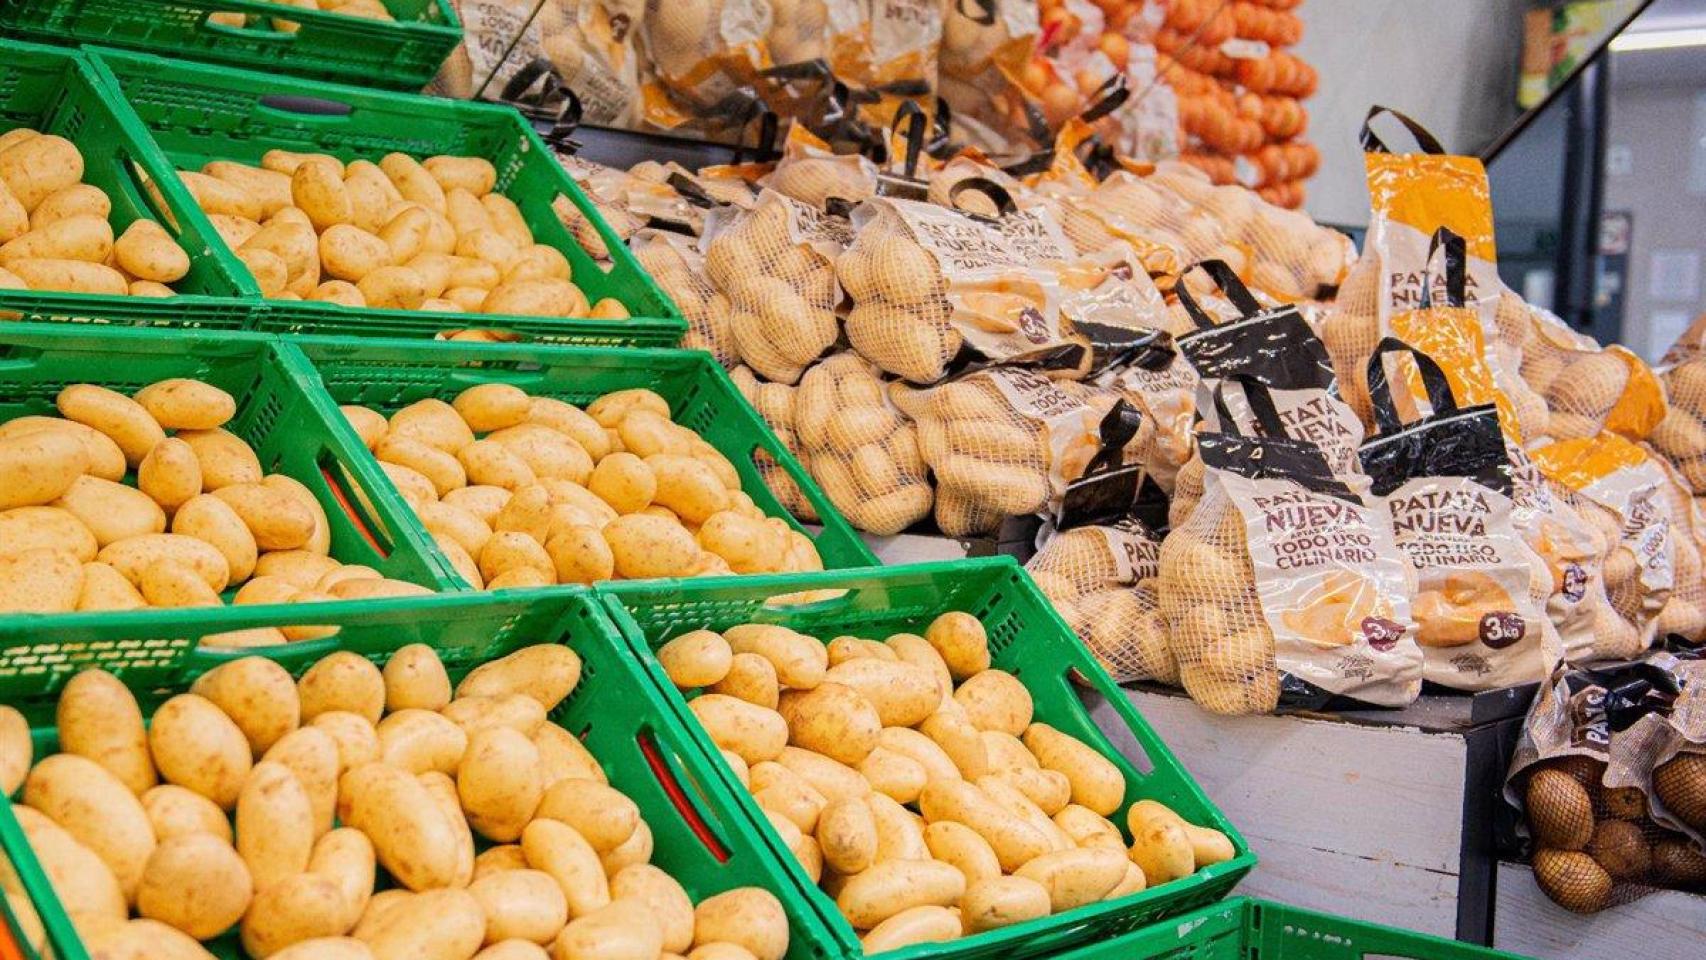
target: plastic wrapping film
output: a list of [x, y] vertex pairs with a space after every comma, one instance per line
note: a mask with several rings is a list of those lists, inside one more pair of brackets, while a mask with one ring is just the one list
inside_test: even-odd
[[1178, 675], [1158, 597], [1159, 537], [1133, 518], [1055, 531], [1025, 566], [1063, 618], [1118, 683], [1152, 680], [1172, 685], [1178, 684]]
[[875, 369], [855, 354], [837, 353], [806, 371], [794, 395], [794, 433], [814, 476], [841, 513], [858, 529], [883, 536], [897, 534], [930, 514], [934, 496], [915, 425], [905, 419], [892, 404]]
[[937, 481], [934, 514], [938, 527], [949, 536], [964, 537], [992, 532], [1005, 518], [1039, 514], [1058, 502], [1068, 483], [1081, 475], [1099, 448], [1096, 411], [1046, 377], [1029, 370], [999, 367], [979, 370], [931, 388], [919, 389], [898, 383], [890, 385], [890, 395], [901, 412], [917, 424], [919, 449]]
[[665, 130], [693, 130], [714, 138], [725, 138], [744, 126], [757, 99], [754, 90], [762, 73], [771, 63], [767, 40], [775, 19], [771, 0], [648, 0], [639, 35], [645, 57], [641, 68], [638, 116], [646, 125]]
[[881, 4], [862, 0], [824, 0], [828, 22], [825, 47], [830, 73], [854, 91], [860, 117], [870, 128], [881, 129], [892, 125], [903, 102], [914, 102], [931, 114], [933, 109], [945, 10], [939, 0], [890, 0]]
[[[1343, 282], [1338, 304], [1324, 319], [1321, 332], [1340, 377], [1346, 398], [1367, 423], [1372, 416], [1365, 381], [1367, 359], [1382, 336], [1418, 339], [1417, 326], [1394, 319], [1438, 302], [1472, 310], [1482, 330], [1483, 356], [1496, 388], [1507, 397], [1517, 424], [1506, 433], [1524, 442], [1548, 434], [1545, 406], [1518, 375], [1526, 331], [1508, 322], [1510, 304], [1500, 308], [1505, 289], [1497, 274], [1492, 208], [1484, 166], [1476, 157], [1448, 155], [1434, 137], [1409, 118], [1380, 106], [1371, 109], [1363, 128], [1364, 164], [1371, 200], [1370, 226], [1361, 259]], [[1461, 298], [1444, 290], [1451, 271], [1432, 269], [1442, 229], [1462, 243]], [[1390, 113], [1418, 140], [1420, 152], [1394, 155], [1370, 127], [1375, 118]]]
[[[1202, 498], [1186, 520], [1169, 533], [1160, 552], [1160, 596], [1183, 686], [1206, 710], [1226, 714], [1266, 713], [1281, 707], [1316, 710], [1341, 699], [1386, 706], [1406, 705], [1420, 694], [1423, 658], [1410, 617], [1411, 571], [1395, 545], [1385, 511], [1336, 474], [1318, 445], [1288, 437], [1270, 391], [1252, 378], [1219, 381], [1213, 392], [1223, 411], [1217, 431], [1199, 433], [1198, 442], [1204, 473]], [[1224, 395], [1235, 382], [1247, 397], [1263, 435], [1244, 436], [1234, 415], [1224, 409]]]
[[724, 368], [733, 368], [741, 360], [731, 327], [733, 312], [728, 297], [719, 291], [707, 275], [703, 256], [693, 239], [670, 231], [646, 229], [638, 232], [630, 239], [630, 247], [637, 261], [671, 298], [688, 321], [689, 328], [681, 343], [685, 348], [705, 350]]
[[[1546, 612], [1553, 581], [1547, 564], [1529, 548], [1516, 526], [1511, 467], [1497, 410], [1491, 405], [1459, 406], [1447, 376], [1432, 358], [1392, 337], [1375, 348], [1368, 377], [1380, 431], [1361, 448], [1362, 465], [1371, 479], [1373, 495], [1385, 505], [1397, 547], [1415, 570], [1416, 590], [1411, 609], [1424, 659], [1423, 678], [1457, 690], [1487, 690], [1540, 681], [1562, 657], [1562, 643]], [[1399, 409], [1409, 401], [1407, 386], [1388, 370], [1406, 362], [1422, 382], [1429, 400], [1429, 412], [1408, 419]]]
[[878, 169], [868, 158], [855, 154], [835, 154], [825, 142], [795, 123], [789, 129], [783, 152], [774, 169], [759, 181], [761, 185], [808, 206], [823, 209], [834, 198], [850, 203], [856, 203], [877, 194]]
[[1525, 814], [1524, 825], [1533, 846], [1534, 877], [1541, 890], [1558, 904], [1577, 913], [1594, 913], [1663, 888], [1706, 892], [1706, 666], [1695, 647], [1668, 646], [1628, 660], [1600, 663], [1589, 668], [1559, 667], [1542, 686], [1526, 717], [1504, 790], [1507, 801]]
[[746, 364], [768, 381], [796, 384], [805, 369], [835, 343], [840, 333], [836, 311], [842, 297], [835, 266], [852, 232], [846, 219], [766, 190], [749, 212], [723, 208], [712, 212], [704, 240], [707, 275], [728, 298], [732, 309], [730, 327], [739, 355]]
[[[800, 442], [795, 426], [796, 409], [794, 388], [784, 384], [759, 382], [745, 366], [736, 366], [731, 372], [731, 378], [744, 398], [753, 406], [789, 452], [810, 472], [811, 468], [809, 454]], [[762, 449], [754, 452], [754, 463], [763, 481], [788, 511], [803, 522], [817, 522], [815, 510], [789, 474]]]
[[1580, 494], [1583, 515], [1598, 526], [1610, 546], [1600, 567], [1605, 590], [1616, 616], [1599, 623], [1593, 648], [1587, 651], [1566, 648], [1566, 657], [1573, 662], [1629, 658], [1648, 648], [1655, 638], [1660, 613], [1675, 589], [1677, 524], [1666, 510], [1681, 498], [1666, 493], [1673, 482], [1664, 465], [1640, 447], [1610, 432], [1591, 438], [1554, 442], [1531, 451], [1535, 464], [1550, 479]]
[[1016, 154], [1034, 146], [1032, 125], [1025, 112], [1026, 97], [1020, 85], [1042, 32], [1037, 3], [1026, 0], [960, 0], [947, 4], [940, 55], [940, 96], [951, 106], [956, 139], [992, 153]]

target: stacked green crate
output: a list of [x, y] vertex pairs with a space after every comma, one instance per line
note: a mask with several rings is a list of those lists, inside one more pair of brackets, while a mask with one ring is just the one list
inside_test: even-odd
[[101, 189], [111, 201], [110, 221], [116, 235], [138, 219], [156, 220], [188, 252], [192, 266], [187, 276], [172, 285], [180, 296], [168, 299], [0, 288], [0, 319], [77, 320], [135, 325], [240, 329], [250, 321], [259, 293], [245, 269], [227, 250], [134, 117], [114, 101], [93, 67], [75, 52], [0, 39], [0, 133], [24, 126], [64, 137], [77, 146], [85, 162], [83, 181]]
[[[91, 49], [89, 55], [107, 83], [126, 104], [175, 167], [194, 170], [215, 159], [257, 164], [269, 149], [330, 154], [342, 160], [366, 159], [376, 162], [393, 151], [423, 159], [437, 155], [478, 156], [493, 162], [497, 172], [496, 190], [515, 201], [537, 242], [556, 248], [568, 258], [575, 282], [591, 302], [614, 297], [632, 314], [628, 319], [610, 320], [356, 308], [315, 301], [264, 300], [256, 316], [259, 329], [273, 332], [422, 338], [462, 329], [502, 329], [541, 341], [606, 346], [675, 346], [687, 328], [674, 306], [638, 264], [524, 119], [510, 107], [404, 95], [172, 61], [156, 56]], [[552, 207], [561, 196], [598, 227], [612, 261], [602, 266], [580, 247]], [[194, 208], [185, 217], [211, 232], [211, 224]]]

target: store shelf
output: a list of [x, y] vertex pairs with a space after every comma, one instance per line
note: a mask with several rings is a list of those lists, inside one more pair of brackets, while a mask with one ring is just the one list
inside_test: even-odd
[[1640, 956], [1644, 960], [1699, 960], [1706, 948], [1706, 896], [1663, 890], [1592, 915], [1573, 914], [1552, 902], [1538, 887], [1528, 865], [1502, 862], [1497, 865], [1497, 890], [1493, 945], [1500, 949], [1559, 960]]

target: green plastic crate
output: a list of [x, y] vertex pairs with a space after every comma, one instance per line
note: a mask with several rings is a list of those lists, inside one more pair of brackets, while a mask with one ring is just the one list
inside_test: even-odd
[[1124, 936], [1058, 954], [1056, 960], [1502, 960], [1522, 960], [1518, 955], [1432, 936], [1324, 914], [1264, 900], [1233, 898]]
[[[591, 595], [518, 591], [501, 595], [461, 595], [318, 604], [309, 612], [300, 606], [244, 607], [218, 618], [205, 611], [176, 611], [150, 625], [150, 633], [197, 637], [214, 630], [308, 622], [341, 626], [339, 636], [265, 651], [297, 675], [330, 651], [353, 650], [380, 664], [405, 644], [425, 643], [437, 650], [455, 682], [477, 665], [534, 643], [566, 643], [582, 657], [582, 677], [576, 690], [549, 718], [579, 736], [602, 765], [611, 784], [635, 801], [655, 837], [651, 862], [676, 878], [695, 902], [737, 886], [759, 886], [778, 894], [789, 915], [791, 933], [788, 960], [833, 960], [815, 948], [822, 941], [813, 912], [789, 893], [790, 886], [765, 843], [731, 811], [732, 799], [718, 780], [697, 777], [686, 759], [697, 750], [648, 683]], [[7, 805], [0, 803], [0, 842], [46, 923], [59, 960], [88, 960]], [[137, 695], [145, 716], [208, 669], [245, 653], [216, 655], [179, 649], [171, 662], [143, 669], [112, 669]], [[66, 676], [48, 685], [25, 685], [0, 678], [0, 699], [22, 711], [34, 729], [37, 757], [56, 750], [55, 703]], [[39, 642], [124, 644], [144, 635], [125, 625], [111, 622], [81, 630], [48, 624], [35, 631]], [[210, 945], [220, 958], [244, 957], [233, 933]]]
[[[1021, 958], [1052, 956], [1069, 947], [1111, 937], [1219, 900], [1255, 865], [1255, 855], [1052, 608], [1051, 604], [1012, 557], [996, 557], [866, 571], [601, 585], [611, 617], [700, 748], [699, 766], [723, 779], [754, 829], [760, 830], [786, 864], [799, 893], [812, 904], [835, 939], [823, 948], [854, 957], [863, 954], [858, 939], [830, 899], [798, 866], [748, 793], [742, 788], [652, 653], [669, 639], [694, 629], [720, 630], [745, 622], [777, 623], [826, 641], [841, 634], [881, 639], [898, 632], [920, 633], [935, 616], [948, 611], [968, 611], [983, 623], [989, 635], [993, 665], [1019, 676], [1033, 696], [1036, 719], [1085, 740], [1112, 760], [1127, 778], [1127, 796], [1113, 820], [1123, 826], [1124, 810], [1137, 799], [1158, 799], [1190, 822], [1224, 831], [1235, 847], [1236, 857], [1183, 878], [1130, 896], [950, 942], [918, 945], [882, 955], [893, 960]], [[1092, 719], [1082, 693], [1101, 698], [1125, 727], [1137, 755], [1123, 754]], [[771, 604], [772, 598], [805, 590], [846, 590], [837, 598], [793, 606]]]
[[[254, 0], [0, 0], [0, 28], [36, 39], [129, 48], [247, 68], [396, 89], [418, 90], [429, 82], [461, 42], [464, 33], [448, 0], [383, 0], [396, 22], [384, 22]], [[249, 15], [249, 26], [238, 27], [208, 22], [216, 11]], [[272, 17], [282, 17], [300, 25], [295, 33], [273, 29]]]
[[[175, 166], [193, 170], [214, 159], [256, 164], [269, 149], [329, 153], [347, 161], [364, 158], [376, 162], [391, 151], [423, 158], [443, 154], [485, 157], [497, 167], [497, 188], [517, 204], [538, 242], [557, 248], [568, 257], [576, 281], [591, 302], [610, 296], [623, 303], [633, 317], [625, 320], [573, 319], [352, 308], [321, 302], [263, 300], [257, 315], [258, 328], [272, 332], [423, 338], [453, 329], [502, 328], [542, 341], [602, 346], [676, 346], [687, 329], [677, 309], [642, 269], [524, 119], [512, 107], [389, 93], [179, 62], [148, 55], [92, 49], [91, 59]], [[566, 196], [597, 227], [612, 255], [612, 266], [602, 269], [579, 245], [551, 209], [558, 194]], [[189, 215], [205, 225], [199, 209]]]
[[[331, 555], [345, 563], [369, 565], [387, 576], [442, 590], [446, 586], [408, 509], [369, 458], [364, 447], [297, 357], [263, 335], [230, 332], [182, 331], [169, 333], [121, 327], [0, 325], [0, 423], [25, 415], [55, 415], [55, 395], [68, 384], [94, 383], [129, 395], [149, 383], [173, 377], [198, 378], [226, 390], [237, 400], [237, 414], [225, 428], [250, 443], [266, 471], [286, 474], [305, 484], [321, 503], [331, 528]], [[24, 637], [47, 621], [73, 616], [98, 619], [115, 613], [39, 615], [19, 614], [0, 616], [0, 625], [18, 625]], [[0, 649], [0, 674], [28, 669], [24, 658]], [[43, 656], [33, 669], [52, 672], [76, 667], [74, 662]]]
[[[78, 147], [85, 160], [84, 182], [102, 189], [112, 201], [110, 220], [116, 236], [137, 219], [153, 219], [171, 233], [190, 256], [191, 271], [173, 286], [181, 295], [169, 300], [77, 293], [0, 289], [0, 318], [36, 320], [81, 320], [115, 324], [241, 329], [249, 323], [259, 293], [243, 267], [224, 247], [139, 123], [112, 95], [92, 66], [77, 52], [0, 39], [0, 132], [24, 126], [68, 138]], [[150, 195], [149, 186], [158, 187], [164, 209]]]
[[[722, 368], [701, 351], [564, 347], [521, 344], [429, 343], [299, 336], [285, 344], [299, 350], [337, 404], [362, 404], [387, 415], [410, 403], [429, 397], [449, 401], [468, 387], [485, 382], [511, 383], [528, 393], [584, 405], [608, 392], [637, 387], [652, 389], [668, 401], [676, 422], [693, 429], [727, 457], [741, 475], [743, 489], [767, 515], [781, 517], [813, 539], [826, 569], [877, 566], [875, 556], [737, 390]], [[760, 449], [782, 466], [818, 513], [820, 532], [805, 530], [765, 484], [752, 457]], [[446, 577], [465, 584], [443, 556], [434, 549]]]

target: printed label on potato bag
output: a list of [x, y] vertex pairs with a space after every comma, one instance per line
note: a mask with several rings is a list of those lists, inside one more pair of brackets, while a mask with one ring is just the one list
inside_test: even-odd
[[1014, 411], [1040, 424], [1050, 456], [1048, 473], [1053, 500], [1058, 500], [1069, 482], [1081, 476], [1098, 449], [1097, 432], [1099, 420], [1094, 411], [1081, 400], [1064, 392], [1051, 380], [1031, 371], [1013, 368], [995, 368], [974, 375], [986, 378], [1001, 394]]

